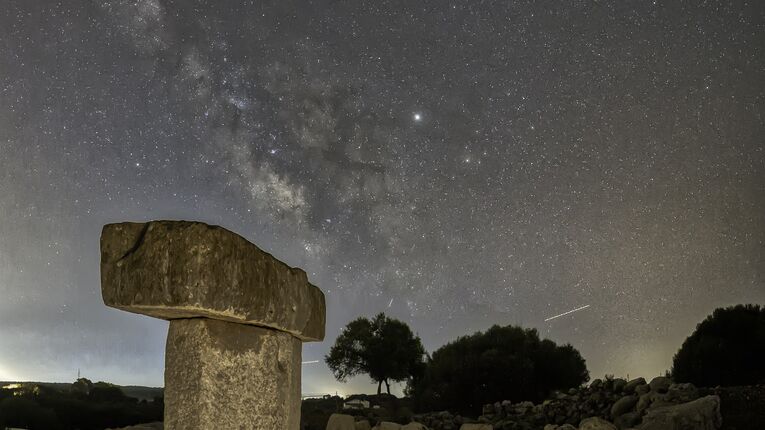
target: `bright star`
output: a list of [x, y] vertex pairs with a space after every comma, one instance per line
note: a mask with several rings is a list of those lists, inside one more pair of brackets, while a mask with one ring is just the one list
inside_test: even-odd
[[422, 120], [422, 115], [419, 113], [415, 113], [413, 116], [414, 121], [418, 122]]

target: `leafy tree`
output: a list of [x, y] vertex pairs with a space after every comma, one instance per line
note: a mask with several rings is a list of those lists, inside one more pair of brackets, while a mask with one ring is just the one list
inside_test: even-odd
[[765, 309], [758, 305], [739, 305], [731, 307], [717, 309], [696, 327], [695, 331], [685, 340], [673, 359], [672, 375], [675, 380], [681, 382], [691, 382], [700, 386], [715, 386], [748, 385], [765, 381]]
[[358, 318], [348, 324], [331, 349], [325, 360], [337, 380], [342, 382], [358, 374], [368, 374], [372, 380], [378, 383], [377, 393], [380, 394], [383, 382], [390, 395], [389, 381], [403, 381], [412, 377], [414, 371], [422, 365], [425, 352], [420, 340], [404, 322], [387, 317], [381, 312], [374, 319]]
[[79, 378], [71, 385], [71, 391], [80, 395], [87, 396], [92, 388], [94, 384], [89, 379], [85, 378]]
[[570, 345], [559, 346], [549, 340], [540, 340], [536, 330], [512, 326], [501, 327], [496, 325], [488, 330], [459, 338], [435, 351], [421, 376], [413, 379], [407, 392], [414, 397], [416, 406], [420, 410], [438, 410], [447, 409], [470, 415], [478, 414], [482, 405], [500, 400], [521, 401], [525, 400], [538, 401], [545, 397], [553, 390], [575, 387], [589, 380], [589, 374], [580, 353]]
[[119, 387], [113, 384], [100, 381], [92, 385], [88, 397], [92, 400], [98, 402], [130, 402], [129, 398], [135, 401], [137, 400], [127, 397]]

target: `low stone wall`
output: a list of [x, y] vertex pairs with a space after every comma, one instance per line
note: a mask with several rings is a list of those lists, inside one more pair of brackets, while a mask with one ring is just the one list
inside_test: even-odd
[[[656, 377], [648, 383], [642, 377], [628, 381], [621, 379], [594, 380], [589, 386], [570, 390], [565, 393], [555, 393], [552, 398], [536, 405], [530, 402], [515, 403], [504, 401], [485, 405], [477, 422], [491, 425], [494, 430], [572, 429], [581, 428], [600, 429], [655, 429], [691, 428], [719, 429], [721, 425], [719, 396], [713, 395], [701, 398], [699, 390], [691, 384], [676, 384], [666, 377]], [[444, 412], [415, 415], [415, 420], [424, 424], [433, 430], [458, 430], [463, 423], [474, 421]], [[668, 421], [683, 422], [686, 418], [707, 427], [671, 427]], [[593, 419], [583, 424], [588, 417]]]

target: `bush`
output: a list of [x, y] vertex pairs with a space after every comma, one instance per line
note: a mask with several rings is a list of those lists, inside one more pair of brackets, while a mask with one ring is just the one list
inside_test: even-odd
[[696, 327], [695, 331], [685, 340], [673, 359], [672, 376], [677, 382], [691, 382], [699, 386], [717, 386], [747, 385], [765, 381], [765, 316], [765, 309], [757, 305], [736, 305], [738, 306], [717, 309]]
[[540, 340], [536, 330], [511, 326], [501, 327], [495, 325], [484, 333], [480, 332], [460, 338], [436, 350], [424, 370], [409, 387], [408, 393], [414, 397], [416, 406], [419, 411], [441, 410], [446, 409], [474, 416], [480, 414], [482, 405], [500, 400], [523, 401], [541, 401], [553, 390], [575, 387], [590, 380], [584, 360], [579, 352], [570, 345], [560, 346], [549, 340]]
[[0, 401], [0, 425], [4, 428], [4, 426], [22, 428], [33, 430], [53, 430], [61, 428], [55, 413], [51, 410], [42, 407], [33, 401], [22, 397], [8, 397]]

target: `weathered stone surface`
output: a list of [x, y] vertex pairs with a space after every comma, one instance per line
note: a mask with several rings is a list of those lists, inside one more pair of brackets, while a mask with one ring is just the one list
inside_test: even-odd
[[632, 394], [638, 386], [646, 384], [646, 382], [644, 378], [643, 377], [639, 377], [632, 380], [631, 380], [624, 386], [623, 391], [626, 394]]
[[614, 403], [611, 408], [610, 414], [611, 418], [615, 418], [632, 410], [638, 402], [638, 397], [634, 395], [629, 395], [621, 398]]
[[[355, 421], [353, 416], [349, 415], [333, 413], [329, 418], [326, 428], [326, 430], [356, 430], [357, 428]], [[369, 425], [368, 421], [366, 425]]]
[[107, 306], [169, 320], [181, 318], [203, 317], [267, 327], [288, 332], [305, 341], [315, 341], [324, 339], [325, 310], [324, 295], [318, 288], [310, 284], [304, 271], [290, 267], [241, 237], [223, 228], [196, 222], [174, 221], [155, 221], [146, 223], [125, 223], [105, 225], [101, 238], [101, 278], [103, 299]]
[[640, 430], [716, 430], [720, 428], [722, 424], [722, 419], [720, 413], [720, 400], [718, 396], [708, 396], [686, 403], [677, 405], [654, 408], [650, 408], [643, 418], [643, 422], [639, 427]]
[[591, 417], [582, 420], [579, 426], [579, 430], [618, 430], [613, 424], [609, 422], [598, 417]]
[[493, 426], [489, 424], [479, 424], [481, 423], [475, 424], [467, 423], [462, 425], [459, 430], [493, 430]]
[[361, 421], [357, 421], [355, 424], [355, 430], [371, 430], [371, 426], [368, 420], [361, 420]]
[[374, 427], [374, 429], [379, 430], [401, 430], [401, 425], [396, 423], [383, 421], [378, 424], [378, 425]]
[[652, 391], [659, 393], [666, 393], [668, 390], [672, 382], [669, 378], [661, 376], [653, 378], [650, 382], [649, 385]]
[[654, 392], [649, 392], [646, 393], [639, 396], [639, 399], [636, 405], [636, 409], [638, 412], [642, 412], [649, 408], [653, 402], [659, 394]]
[[166, 349], [165, 390], [165, 430], [249, 429], [254, 430], [298, 430], [300, 425], [301, 367], [301, 341], [288, 333], [259, 327], [203, 318], [171, 320]]
[[614, 419], [614, 424], [619, 430], [623, 430], [635, 427], [637, 425], [641, 422], [641, 414], [638, 412], [628, 412], [621, 415]]
[[356, 430], [372, 430], [372, 425], [366, 420], [362, 420], [360, 421], [356, 421]]
[[698, 399], [699, 397], [699, 392], [693, 383], [674, 383], [669, 386], [667, 394], [667, 402], [683, 403]]
[[634, 393], [640, 396], [642, 395], [650, 392], [650, 386], [647, 384], [641, 384], [636, 387], [634, 391], [636, 392]]
[[423, 424], [415, 422], [411, 422], [401, 427], [401, 430], [427, 430], [425, 426]]

